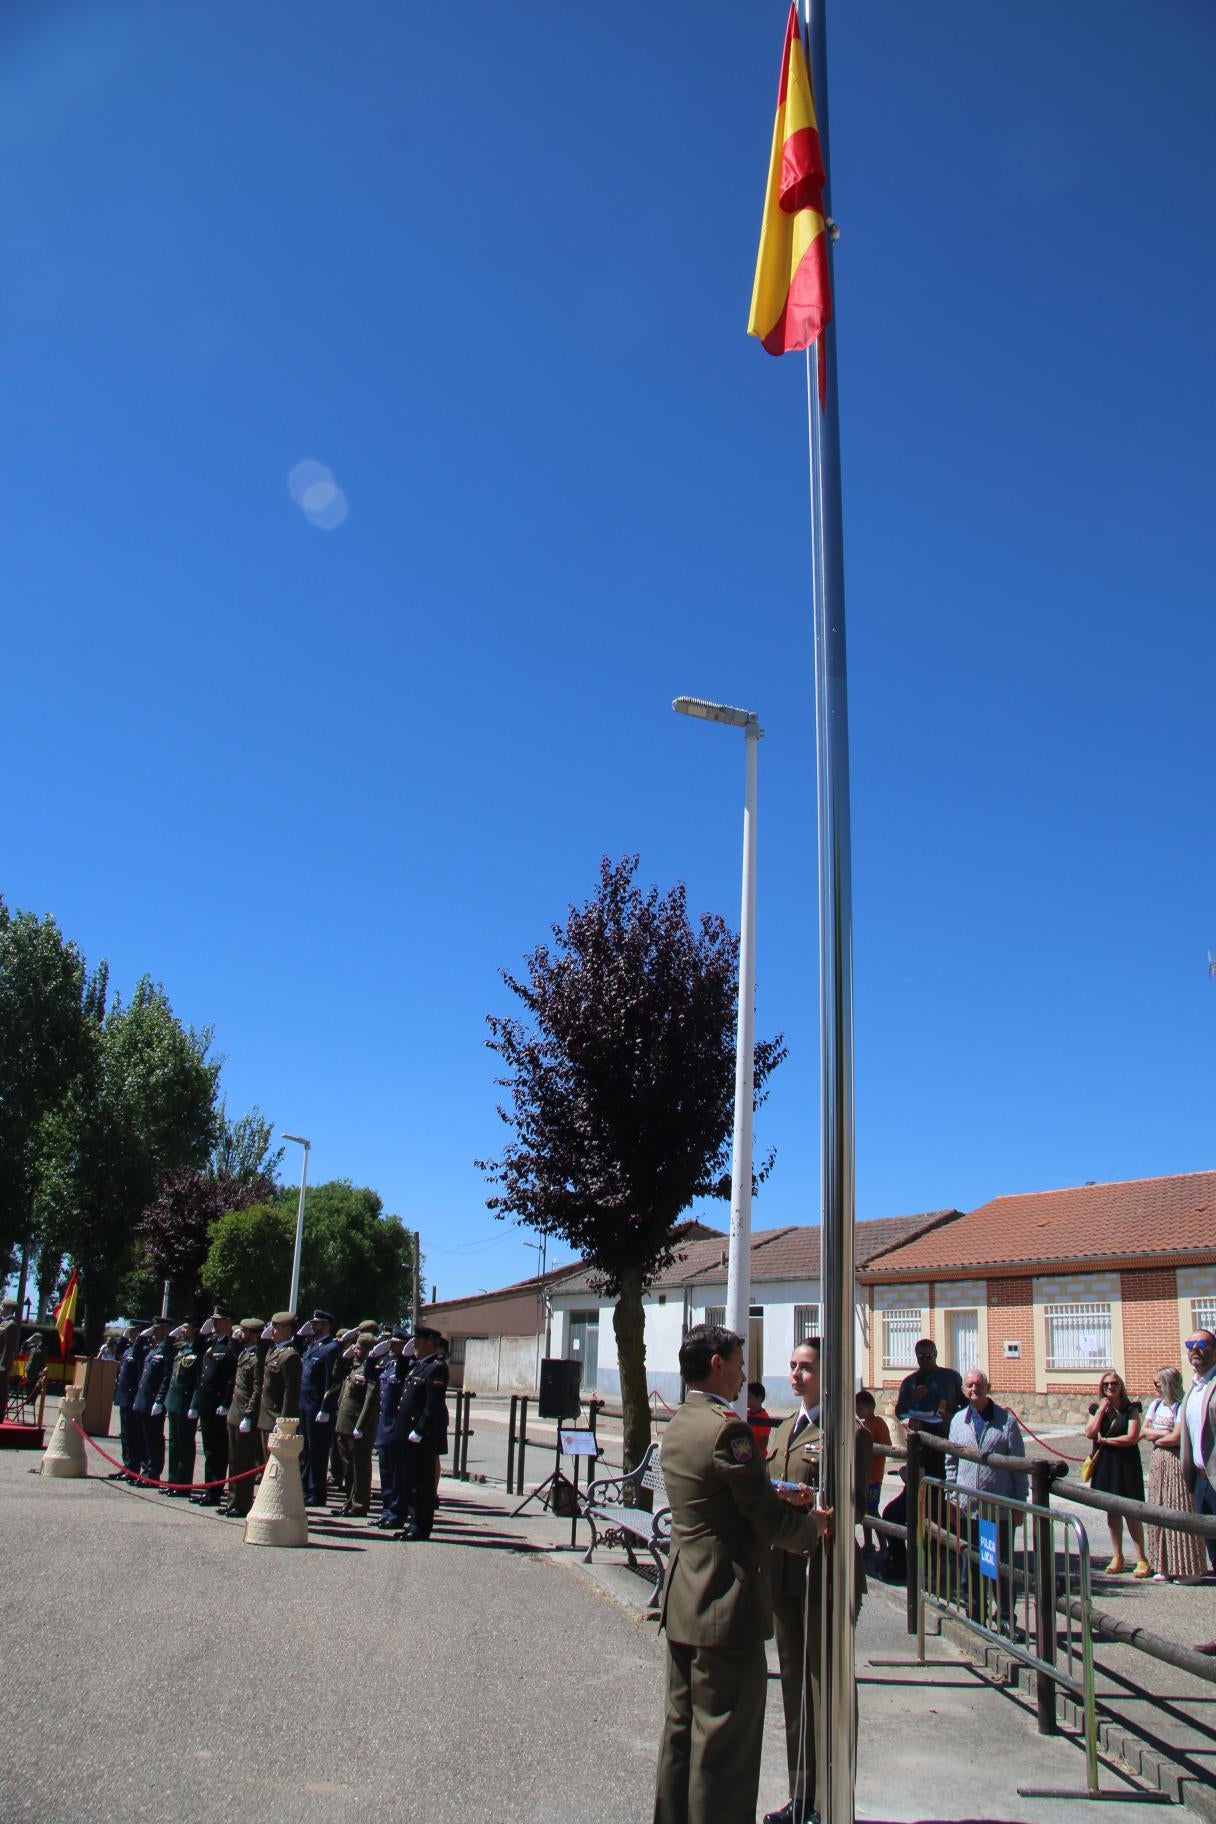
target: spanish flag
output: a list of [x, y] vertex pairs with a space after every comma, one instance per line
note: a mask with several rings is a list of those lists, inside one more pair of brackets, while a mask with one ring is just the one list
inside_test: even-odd
[[822, 333], [832, 314], [823, 195], [826, 178], [809, 73], [795, 7], [791, 3], [784, 46], [770, 162], [748, 329], [773, 356], [808, 348], [819, 340], [819, 387], [821, 403], [826, 400], [826, 366]]
[[59, 1337], [61, 1357], [65, 1362], [72, 1351], [74, 1336], [74, 1323], [78, 1294], [78, 1268], [73, 1267], [69, 1280], [54, 1315], [54, 1324]]

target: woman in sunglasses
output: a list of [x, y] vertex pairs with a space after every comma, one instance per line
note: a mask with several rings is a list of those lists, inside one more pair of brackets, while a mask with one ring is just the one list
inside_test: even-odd
[[[1158, 1397], [1150, 1402], [1145, 1415], [1143, 1436], [1152, 1446], [1147, 1482], [1149, 1504], [1186, 1513], [1193, 1512], [1191, 1496], [1184, 1479], [1180, 1461], [1181, 1426], [1180, 1415], [1184, 1394], [1181, 1371], [1174, 1367], [1164, 1367], [1153, 1377]], [[1148, 1526], [1145, 1531], [1146, 1553], [1155, 1581], [1197, 1582], [1202, 1579], [1207, 1567], [1202, 1539], [1166, 1526]]]
[[[1100, 1379], [1097, 1402], [1090, 1407], [1091, 1416], [1084, 1432], [1097, 1456], [1090, 1485], [1095, 1489], [1134, 1501], [1144, 1502], [1144, 1480], [1140, 1454], [1141, 1406], [1129, 1400], [1124, 1382], [1118, 1374], [1110, 1370]], [[1113, 1575], [1126, 1569], [1122, 1551], [1123, 1516], [1111, 1513], [1106, 1518], [1113, 1553], [1106, 1570]], [[1145, 1556], [1142, 1522], [1129, 1518], [1126, 1524], [1138, 1554], [1135, 1575], [1151, 1575], [1151, 1567]]]

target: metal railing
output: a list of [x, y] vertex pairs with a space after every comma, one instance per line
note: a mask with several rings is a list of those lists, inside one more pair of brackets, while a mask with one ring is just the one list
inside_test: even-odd
[[[1099, 1792], [1097, 1716], [1092, 1633], [1092, 1592], [1088, 1536], [1080, 1520], [1047, 1505], [956, 1485], [941, 1478], [921, 1475], [917, 1491], [915, 1571], [909, 1581], [915, 1592], [918, 1662], [925, 1664], [925, 1613], [931, 1609], [986, 1640], [1036, 1672], [1040, 1733], [1057, 1733], [1054, 1686], [1069, 1690], [1081, 1703], [1088, 1794]], [[1057, 1607], [1078, 1623], [1063, 1630], [1061, 1659]], [[1027, 1797], [1032, 1789], [1018, 1788]]]

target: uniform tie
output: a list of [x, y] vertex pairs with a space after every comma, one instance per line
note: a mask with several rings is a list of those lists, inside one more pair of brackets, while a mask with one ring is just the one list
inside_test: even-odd
[[791, 1444], [797, 1441], [802, 1432], [808, 1427], [810, 1421], [804, 1410], [799, 1415], [795, 1423], [791, 1437]]

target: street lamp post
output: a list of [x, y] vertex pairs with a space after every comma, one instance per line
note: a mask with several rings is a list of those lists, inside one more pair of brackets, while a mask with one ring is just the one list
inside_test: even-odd
[[303, 1149], [301, 1178], [297, 1216], [291, 1284], [288, 1308], [295, 1315], [299, 1289], [306, 1190], [311, 1141], [301, 1136], [284, 1133], [281, 1138], [301, 1145]]
[[[690, 697], [677, 697], [672, 704], [675, 712], [743, 729], [745, 737], [745, 784], [737, 1030], [726, 1325], [743, 1339], [745, 1367], [749, 1351], [751, 1214], [753, 1159], [755, 983], [756, 838], [757, 747], [763, 732], [755, 712]], [[736, 1404], [741, 1414], [745, 1409], [746, 1393], [743, 1389]]]

